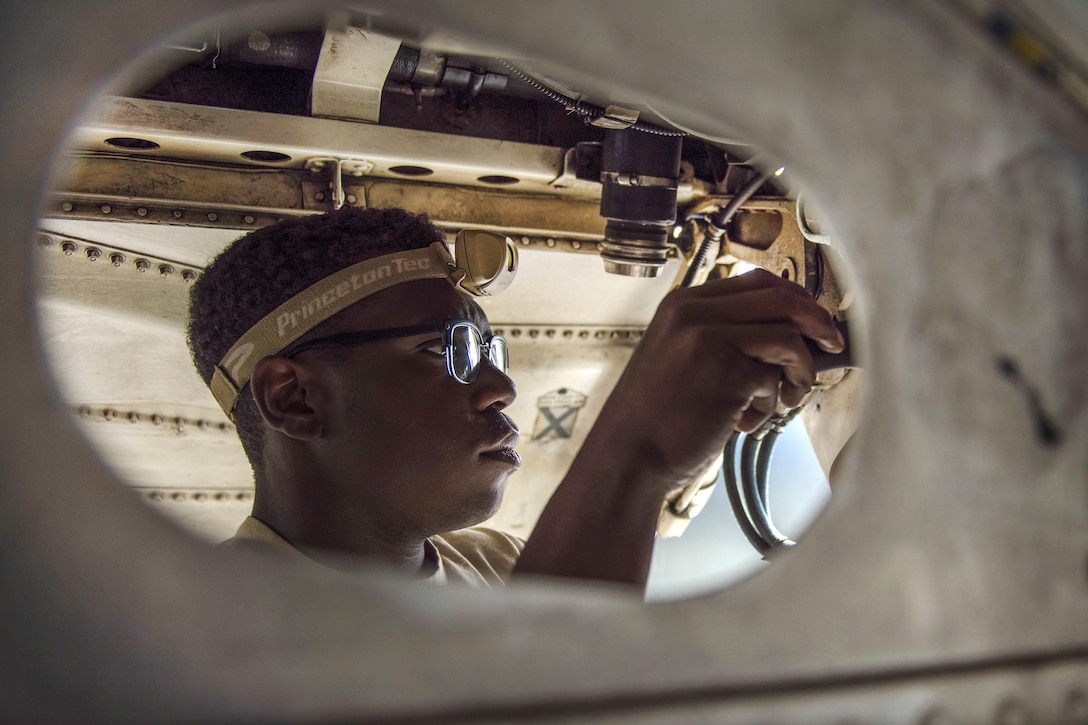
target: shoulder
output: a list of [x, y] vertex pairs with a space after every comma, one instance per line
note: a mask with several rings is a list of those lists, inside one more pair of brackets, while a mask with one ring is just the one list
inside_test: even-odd
[[518, 537], [497, 530], [484, 527], [474, 527], [429, 537], [439, 554], [447, 580], [478, 586], [501, 587], [509, 577], [526, 542]]
[[274, 556], [281, 559], [310, 564], [315, 563], [271, 528], [252, 516], [248, 516], [238, 528], [234, 536], [220, 543], [219, 547], [243, 551], [249, 551]]

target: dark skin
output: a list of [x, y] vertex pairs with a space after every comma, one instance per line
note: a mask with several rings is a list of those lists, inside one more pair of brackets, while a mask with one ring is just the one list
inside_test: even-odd
[[[516, 444], [516, 428], [502, 411], [517, 396], [513, 381], [485, 360], [473, 385], [464, 385], [448, 376], [440, 349], [441, 333], [434, 332], [332, 350], [315, 349], [291, 359], [279, 356], [264, 358], [256, 369], [250, 385], [266, 425], [264, 465], [259, 473], [253, 514], [295, 546], [320, 560], [325, 552], [366, 556], [407, 572], [419, 571], [426, 537], [479, 523], [497, 511], [508, 476], [517, 468], [508, 451]], [[387, 328], [462, 318], [474, 321], [485, 335], [490, 334], [485, 315], [473, 301], [443, 280], [426, 280], [395, 286], [364, 300], [332, 318], [303, 339], [344, 332]]]
[[[509, 455], [513, 428], [503, 412], [516, 395], [512, 381], [485, 361], [475, 383], [465, 386], [451, 379], [433, 348], [437, 334], [364, 344], [332, 355], [318, 349], [291, 359], [275, 356], [260, 361], [250, 385], [268, 429], [253, 514], [300, 549], [319, 557], [325, 551], [369, 556], [407, 572], [419, 571], [426, 537], [484, 521], [498, 508], [507, 477], [516, 469]], [[795, 407], [816, 379], [806, 337], [831, 353], [840, 351], [843, 343], [829, 316], [801, 287], [760, 271], [667, 295], [581, 449], [539, 520], [514, 574], [552, 575], [645, 585], [657, 519], [665, 495], [707, 469], [733, 429], [753, 431], [779, 406]], [[370, 297], [323, 324], [309, 336], [471, 318], [487, 333], [486, 317], [474, 302], [439, 279], [401, 284]]]
[[806, 337], [829, 352], [841, 352], [844, 342], [827, 314], [802, 288], [760, 269], [742, 276], [672, 292], [664, 300], [563, 481], [547, 505], [517, 565], [517, 572], [621, 582], [644, 588], [648, 574], [657, 520], [665, 495], [706, 470], [734, 429], [749, 432], [756, 429], [780, 406], [796, 407], [814, 383], [815, 375]]

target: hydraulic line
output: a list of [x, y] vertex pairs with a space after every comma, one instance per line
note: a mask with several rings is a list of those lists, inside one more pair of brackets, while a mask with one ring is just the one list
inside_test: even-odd
[[762, 555], [766, 555], [771, 550], [771, 546], [759, 533], [753, 525], [743, 501], [742, 495], [735, 468], [736, 464], [736, 450], [741, 433], [734, 431], [725, 445], [723, 467], [724, 484], [734, 516], [745, 536], [754, 548]]
[[[765, 558], [779, 549], [791, 547], [796, 544], [780, 531], [772, 522], [767, 508], [770, 459], [781, 428], [781, 424], [769, 422], [759, 430], [747, 435], [734, 431], [725, 447], [723, 467], [724, 483], [733, 513], [743, 533], [755, 549]], [[741, 448], [739, 465], [740, 473], [739, 481], [736, 471], [736, 451], [739, 443]], [[740, 445], [741, 435], [745, 438]]]
[[779, 428], [773, 427], [764, 437], [759, 447], [755, 469], [756, 485], [759, 499], [765, 511], [770, 512], [769, 497], [769, 475], [770, 463], [774, 447], [780, 432]]
[[770, 515], [769, 498], [769, 474], [771, 457], [782, 428], [779, 424], [775, 423], [759, 442], [755, 468], [755, 488], [758, 499], [758, 508], [764, 515], [763, 522], [757, 522], [757, 529], [761, 523], [766, 526], [765, 535], [769, 534], [772, 548], [790, 547], [796, 544], [775, 526]]
[[756, 463], [764, 438], [761, 431], [747, 435], [741, 448], [740, 472], [741, 476], [741, 491], [752, 525], [771, 550], [785, 545], [789, 541], [771, 522], [765, 503], [761, 498]]
[[679, 287], [690, 287], [694, 282], [696, 276], [706, 260], [711, 250], [724, 236], [726, 227], [741, 205], [748, 201], [763, 184], [773, 175], [767, 172], [760, 172], [741, 189], [734, 196], [726, 206], [716, 213], [706, 217], [706, 232], [702, 243], [693, 258]]

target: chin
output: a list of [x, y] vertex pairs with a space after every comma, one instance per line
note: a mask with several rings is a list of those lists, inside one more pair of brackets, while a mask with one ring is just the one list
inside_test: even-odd
[[480, 524], [489, 519], [497, 513], [501, 505], [505, 489], [506, 477], [502, 477], [502, 479], [494, 483], [488, 490], [462, 497], [460, 504], [449, 519], [450, 525], [445, 528], [443, 532], [466, 528]]

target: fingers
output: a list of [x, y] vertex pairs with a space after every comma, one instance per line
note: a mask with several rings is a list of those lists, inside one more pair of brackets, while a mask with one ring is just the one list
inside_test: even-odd
[[673, 301], [666, 321], [696, 334], [694, 348], [717, 358], [722, 372], [718, 383], [733, 396], [726, 408], [735, 410], [737, 430], [748, 431], [758, 427], [781, 405], [790, 408], [798, 406], [815, 383], [814, 350], [840, 351], [845, 342], [830, 316], [803, 288], [769, 273], [758, 271], [740, 277], [691, 289]]
[[[641, 445], [657, 451], [662, 460], [682, 462], [670, 467], [686, 470], [688, 458], [704, 461], [707, 448], [720, 447], [722, 435], [733, 429], [751, 433], [781, 407], [796, 408], [815, 383], [814, 350], [841, 351], [845, 344], [830, 315], [801, 287], [764, 271], [758, 271], [735, 278], [714, 281], [698, 287], [674, 290], [663, 301], [617, 389], [623, 392], [616, 399], [619, 419], [646, 420], [654, 435], [644, 436]], [[682, 411], [703, 421], [699, 436], [675, 431], [667, 426], [651, 425], [672, 416], [645, 418], [645, 411]]]
[[[758, 362], [777, 367], [777, 372], [782, 382], [789, 387], [789, 398], [794, 399], [796, 390], [807, 392], [815, 382], [815, 375], [811, 352], [805, 344], [803, 338], [796, 327], [788, 323], [731, 325], [719, 329], [723, 344], [732, 345], [744, 355]], [[782, 401], [789, 406], [789, 400]]]
[[810, 339], [826, 352], [837, 353], [844, 349], [845, 341], [830, 316], [802, 287], [763, 270], [755, 270], [739, 277], [708, 283], [691, 290], [691, 298], [708, 319], [740, 323], [791, 322], [800, 330], [801, 334]]

